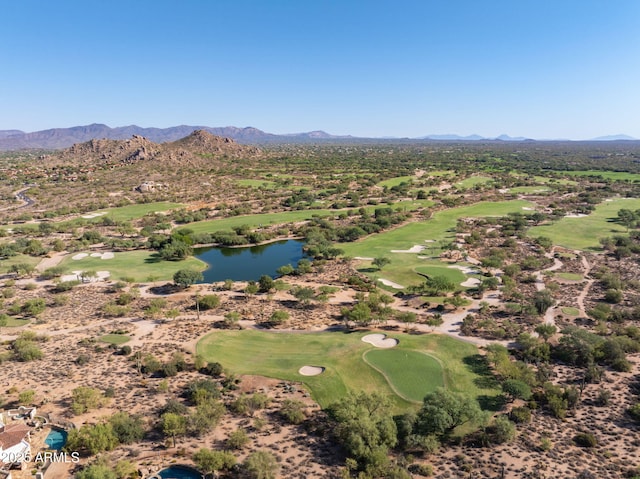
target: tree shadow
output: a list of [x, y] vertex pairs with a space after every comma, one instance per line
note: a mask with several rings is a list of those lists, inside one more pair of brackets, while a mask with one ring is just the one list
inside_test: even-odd
[[471, 372], [479, 377], [474, 378], [474, 384], [478, 387], [484, 389], [494, 389], [499, 388], [499, 384], [492, 371], [485, 356], [479, 354], [463, 357], [463, 362]]
[[485, 395], [479, 395], [477, 398], [479, 404], [482, 410], [496, 412], [503, 410], [506, 403], [505, 397], [501, 394], [493, 396]]
[[153, 253], [148, 257], [144, 259], [144, 263], [149, 264], [154, 264], [159, 263], [163, 261], [161, 257], [158, 253]]

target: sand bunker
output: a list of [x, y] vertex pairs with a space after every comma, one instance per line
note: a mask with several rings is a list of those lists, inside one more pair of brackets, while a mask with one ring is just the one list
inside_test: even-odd
[[583, 214], [568, 214], [564, 216], [567, 218], [580, 218], [588, 216], [589, 215]]
[[459, 265], [450, 265], [449, 268], [458, 269], [465, 274], [481, 274], [481, 271], [475, 268]]
[[400, 342], [396, 339], [392, 338], [387, 338], [385, 334], [377, 333], [373, 334], [369, 334], [361, 338], [362, 341], [371, 344], [376, 347], [381, 348], [391, 348], [396, 346]]
[[102, 256], [102, 254], [100, 253], [91, 253], [90, 256], [93, 257], [101, 258]]
[[114, 257], [114, 253], [112, 252], [106, 252], [101, 255], [101, 259], [106, 260], [115, 258]]
[[475, 278], [468, 278], [468, 279], [461, 283], [460, 284], [461, 286], [466, 287], [474, 287], [481, 283], [481, 282], [479, 279]]
[[414, 245], [414, 246], [407, 250], [391, 250], [392, 253], [419, 253], [425, 249], [426, 249], [424, 245]]
[[73, 256], [72, 257], [73, 260], [80, 260], [85, 258], [89, 255], [86, 253], [79, 253]]
[[315, 376], [320, 374], [324, 372], [325, 368], [324, 367], [316, 366], [312, 366], [306, 365], [302, 367], [301, 367], [298, 372], [300, 375], [307, 376]]
[[374, 258], [372, 257], [365, 257], [357, 256], [353, 258], [356, 260], [371, 261], [373, 261]]
[[96, 213], [92, 213], [85, 215], [82, 216], [82, 218], [86, 219], [90, 219], [102, 216], [108, 213], [106, 212], [98, 212]]
[[522, 207], [522, 210], [531, 211], [532, 211], [535, 209], [531, 207]]
[[382, 278], [379, 278], [378, 281], [387, 286], [389, 286], [396, 289], [404, 289], [404, 286], [394, 282], [393, 281]]

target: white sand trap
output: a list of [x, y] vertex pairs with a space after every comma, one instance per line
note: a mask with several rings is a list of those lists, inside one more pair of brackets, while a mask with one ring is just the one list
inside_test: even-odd
[[461, 286], [466, 287], [473, 287], [478, 285], [481, 281], [477, 278], [468, 278], [468, 279], [461, 283], [460, 284]]
[[96, 213], [92, 213], [85, 215], [82, 216], [82, 218], [86, 219], [90, 219], [102, 216], [108, 213], [106, 212], [98, 212]]
[[504, 189], [505, 188], [497, 190], [501, 193], [503, 193], [503, 194], [508, 192], [509, 190], [508, 188]]
[[324, 367], [316, 366], [312, 366], [306, 365], [302, 367], [301, 367], [298, 372], [300, 375], [307, 376], [315, 376], [320, 374], [324, 372], [325, 368]]
[[567, 218], [580, 218], [588, 216], [589, 215], [583, 214], [568, 214], [564, 216]]
[[112, 252], [106, 252], [101, 255], [101, 259], [106, 260], [115, 258], [114, 257], [114, 253]]
[[90, 256], [92, 257], [101, 258], [102, 256], [102, 254], [100, 253], [91, 253]]
[[451, 265], [447, 267], [449, 268], [458, 269], [465, 274], [469, 275], [470, 274], [481, 274], [481, 271], [475, 268], [469, 267], [470, 266], [455, 265]]
[[108, 271], [96, 271], [97, 279], [104, 280], [110, 277], [110, 272]]
[[383, 278], [379, 278], [378, 281], [387, 286], [389, 286], [396, 289], [404, 289], [404, 286], [389, 280]]
[[396, 346], [399, 342], [397, 339], [387, 338], [385, 334], [377, 333], [365, 335], [361, 339], [362, 341], [373, 345], [374, 346], [380, 348], [391, 348]]
[[414, 246], [407, 250], [391, 250], [392, 253], [419, 253], [425, 249], [426, 249], [425, 246], [421, 245], [414, 245]]
[[535, 208], [527, 207], [522, 207], [523, 210], [529, 211], [533, 211], [534, 209]]
[[353, 258], [356, 260], [371, 261], [373, 261], [374, 258], [372, 257], [365, 257], [357, 256]]
[[437, 241], [432, 239], [428, 239], [423, 241], [425, 241], [425, 243], [434, 243]]
[[86, 253], [79, 253], [73, 256], [72, 257], [73, 260], [80, 260], [85, 258], [89, 255]]

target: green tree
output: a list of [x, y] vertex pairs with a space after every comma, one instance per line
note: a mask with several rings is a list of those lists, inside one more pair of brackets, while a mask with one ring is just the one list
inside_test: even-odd
[[183, 288], [187, 288], [196, 283], [204, 279], [202, 273], [198, 271], [190, 269], [179, 269], [173, 276], [173, 280], [175, 284]]
[[360, 393], [348, 395], [330, 407], [330, 412], [336, 423], [335, 434], [346, 449], [349, 455], [356, 459], [362, 465], [372, 464], [380, 454], [386, 456], [389, 449], [397, 445], [397, 427], [391, 416], [391, 404], [389, 399], [381, 394], [360, 392]]
[[445, 276], [437, 275], [427, 278], [424, 284], [424, 288], [429, 292], [435, 295], [438, 295], [444, 292], [451, 291], [455, 290], [456, 284]]
[[205, 473], [214, 473], [220, 471], [232, 469], [236, 463], [236, 459], [231, 453], [224, 451], [214, 451], [204, 448], [202, 448], [193, 455], [193, 459], [199, 469]]
[[267, 275], [262, 275], [259, 280], [258, 282], [259, 288], [259, 292], [266, 293], [270, 292], [275, 287], [275, 283], [272, 277]]
[[167, 412], [161, 415], [161, 428], [166, 437], [171, 437], [173, 442], [173, 447], [176, 447], [176, 437], [184, 435], [187, 430], [187, 421], [185, 417], [179, 414]]
[[535, 331], [546, 343], [557, 331], [556, 325], [546, 323], [536, 326]]
[[78, 429], [74, 429], [70, 430], [65, 447], [68, 451], [83, 451], [91, 455], [95, 455], [107, 451], [115, 449], [119, 444], [118, 439], [110, 423], [99, 423], [94, 425], [85, 425]]
[[513, 400], [517, 399], [530, 400], [532, 393], [531, 388], [524, 382], [520, 380], [514, 379], [508, 379], [502, 383], [502, 389], [505, 394]]
[[133, 416], [124, 411], [120, 411], [111, 416], [108, 421], [121, 444], [131, 444], [141, 441], [144, 436], [145, 432], [144, 426], [142, 420], [139, 416]]
[[315, 297], [316, 292], [314, 288], [310, 287], [305, 287], [300, 286], [292, 288], [291, 293], [299, 302], [305, 308], [309, 306]]
[[305, 407], [304, 403], [298, 400], [286, 399], [282, 404], [280, 408], [279, 413], [286, 421], [292, 424], [299, 424], [303, 422], [306, 416], [304, 411]]
[[450, 434], [455, 428], [468, 422], [472, 422], [479, 419], [481, 415], [481, 411], [476, 400], [462, 393], [458, 393], [447, 390], [443, 388], [438, 388], [437, 390], [425, 396], [422, 407], [418, 414], [416, 421], [416, 429], [419, 434], [424, 435], [434, 434], [438, 436], [445, 436]]
[[538, 291], [534, 294], [533, 300], [533, 304], [538, 314], [542, 315], [554, 304], [554, 300], [551, 294], [551, 292], [545, 289], [546, 290]]
[[250, 440], [248, 435], [243, 428], [239, 428], [229, 434], [226, 441], [226, 445], [232, 449], [242, 449], [248, 444]]
[[85, 467], [79, 472], [74, 475], [75, 479], [118, 479], [116, 472], [108, 465], [102, 461], [99, 461], [95, 463]]
[[388, 257], [377, 257], [373, 259], [372, 263], [378, 270], [382, 270], [385, 266], [389, 264], [391, 261]]
[[276, 479], [279, 470], [279, 466], [277, 460], [269, 451], [263, 450], [259, 450], [251, 453], [244, 461], [243, 466], [249, 478], [254, 479]]

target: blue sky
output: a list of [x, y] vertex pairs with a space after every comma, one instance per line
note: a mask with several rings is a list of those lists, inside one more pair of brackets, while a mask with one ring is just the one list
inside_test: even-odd
[[70, 0], [3, 0], [0, 5], [0, 129], [36, 130], [96, 123], [165, 127], [182, 124], [217, 126], [252, 126], [277, 134], [321, 129], [334, 134], [411, 137], [447, 133], [582, 139], [623, 132], [640, 139], [640, 0], [510, 0], [359, 0], [142, 0], [130, 1]]

